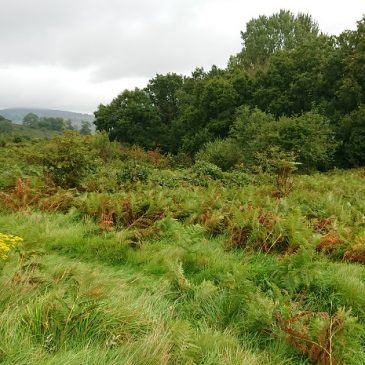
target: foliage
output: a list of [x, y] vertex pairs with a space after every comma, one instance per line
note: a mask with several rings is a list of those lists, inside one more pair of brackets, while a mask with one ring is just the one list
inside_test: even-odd
[[12, 129], [12, 124], [10, 120], [8, 120], [2, 116], [0, 114], [0, 133], [3, 134], [3, 133], [6, 134], [11, 133]]
[[340, 132], [343, 140], [342, 152], [344, 153], [348, 162], [352, 166], [361, 166], [365, 164], [365, 105], [361, 105], [358, 110], [354, 111], [350, 114], [344, 117], [341, 122]]
[[252, 19], [247, 23], [245, 32], [241, 32], [243, 48], [239, 56], [242, 60], [243, 64], [249, 67], [255, 68], [266, 63], [271, 55], [280, 50], [286, 49], [290, 50], [295, 48], [308, 38], [317, 36], [319, 32], [318, 25], [309, 14], [300, 14], [296, 16], [289, 11], [282, 10], [268, 17], [263, 15], [256, 19]]
[[193, 169], [194, 173], [196, 174], [198, 178], [206, 178], [219, 179], [223, 177], [223, 173], [220, 167], [215, 164], [209, 162], [203, 161], [198, 161], [194, 164]]
[[284, 151], [291, 152], [296, 156], [302, 170], [308, 171], [327, 168], [331, 166], [333, 157], [336, 151], [338, 144], [335, 139], [334, 132], [325, 118], [318, 114], [309, 112], [297, 117], [282, 117], [277, 120], [271, 115], [263, 112], [258, 109], [251, 110], [247, 107], [238, 109], [235, 121], [231, 130], [231, 136], [235, 139], [242, 150], [245, 158], [245, 162], [249, 165], [253, 163], [257, 154], [267, 150], [271, 146], [275, 146]]
[[322, 116], [316, 113], [308, 112], [298, 117], [288, 118], [286, 117], [280, 118], [277, 124], [278, 133], [277, 142], [278, 146], [284, 150], [293, 152], [296, 156], [302, 167], [307, 170], [312, 170], [325, 169], [332, 165], [332, 160], [338, 144], [335, 140], [334, 133], [327, 120]]
[[273, 145], [277, 135], [276, 128], [276, 123], [274, 117], [270, 114], [265, 113], [256, 108], [252, 110], [248, 106], [244, 106], [237, 109], [236, 113], [236, 117], [230, 132], [230, 136], [236, 141], [242, 152], [244, 159], [244, 163], [248, 165], [252, 165], [256, 153], [260, 151], [264, 151], [268, 146]]
[[43, 166], [47, 174], [55, 184], [61, 187], [66, 188], [81, 187], [83, 179], [87, 176], [87, 174], [94, 170], [96, 166], [96, 156], [88, 148], [87, 141], [76, 132], [67, 132], [63, 136], [57, 137], [46, 143], [42, 150], [38, 153], [38, 158]]
[[40, 117], [34, 113], [29, 113], [23, 117], [23, 125], [33, 129], [43, 129], [55, 131], [69, 130], [73, 130], [74, 128], [72, 125], [70, 120], [66, 120], [62, 118], [58, 117]]
[[135, 162], [131, 161], [123, 166], [122, 170], [119, 172], [117, 178], [120, 183], [133, 182], [142, 181], [146, 181], [149, 175], [149, 170], [146, 166], [140, 165]]
[[310, 15], [282, 10], [270, 16], [260, 16], [247, 22], [245, 30], [241, 32], [243, 48], [239, 54], [232, 56], [226, 69], [221, 69], [213, 65], [209, 71], [197, 67], [189, 77], [170, 73], [152, 78], [144, 89], [125, 90], [108, 105], [100, 105], [95, 113], [97, 130], [107, 132], [110, 139], [149, 149], [159, 148], [164, 153], [184, 152], [192, 157], [206, 144], [232, 136], [238, 140], [246, 164], [250, 165], [253, 155], [273, 145], [287, 151], [293, 151], [298, 157], [303, 171], [326, 170], [334, 166], [362, 166], [364, 163], [360, 152], [351, 153], [361, 142], [349, 123], [364, 101], [365, 80], [363, 76], [364, 19], [359, 21], [356, 30], [343, 32], [338, 36], [330, 36], [321, 33], [317, 24]]
[[80, 134], [85, 135], [91, 135], [92, 132], [91, 127], [91, 123], [87, 121], [82, 121], [81, 123]]
[[[252, 156], [262, 172], [258, 174], [243, 172], [241, 168], [224, 173], [217, 165], [201, 160], [189, 168], [175, 167], [171, 159], [155, 150], [146, 151], [139, 147], [128, 148], [109, 141], [105, 133], [86, 137], [74, 132], [50, 141], [31, 141], [8, 145], [0, 150], [0, 160], [12, 178], [0, 173], [0, 225], [3, 232], [15, 232], [27, 238], [14, 255], [1, 262], [0, 284], [0, 335], [4, 340], [0, 346], [0, 359], [3, 364], [71, 363], [194, 364], [304, 364], [310, 362], [356, 365], [365, 361], [363, 339], [365, 334], [364, 293], [365, 233], [363, 227], [364, 169], [338, 170], [310, 175], [291, 174], [296, 166], [294, 153], [273, 146]], [[93, 158], [96, 166], [86, 174], [77, 188], [56, 187], [43, 173], [42, 156], [45, 148], [67, 161], [66, 148], [57, 151], [52, 144], [62, 145], [67, 142], [69, 156], [82, 145]], [[257, 117], [267, 118], [269, 124], [279, 122], [257, 111]]]
[[196, 154], [195, 159], [199, 161], [203, 161], [215, 164], [219, 167], [224, 171], [230, 170], [241, 161], [241, 152], [238, 146], [234, 141], [229, 139], [223, 140], [217, 140], [213, 142], [210, 142], [203, 146], [203, 148]]
[[285, 152], [276, 146], [272, 146], [263, 152], [257, 152], [255, 156], [255, 164], [254, 169], [260, 173], [264, 173], [275, 176], [274, 179], [277, 190], [272, 194], [278, 197], [287, 196], [293, 188], [293, 182], [292, 175], [299, 165], [301, 164], [296, 161], [296, 155], [292, 152]]

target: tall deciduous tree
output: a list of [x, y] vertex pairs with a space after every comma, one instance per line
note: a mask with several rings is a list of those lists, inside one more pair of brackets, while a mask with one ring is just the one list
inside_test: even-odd
[[146, 89], [149, 95], [152, 102], [159, 110], [160, 115], [162, 123], [169, 125], [175, 120], [178, 114], [179, 106], [179, 91], [183, 84], [183, 77], [174, 73], [168, 73], [170, 74], [162, 75], [158, 74], [152, 79], [149, 82]]
[[243, 49], [239, 57], [246, 67], [254, 68], [267, 62], [270, 56], [278, 50], [287, 49], [293, 49], [309, 37], [317, 36], [319, 33], [318, 25], [309, 14], [299, 14], [296, 16], [289, 11], [281, 10], [280, 12], [268, 17], [264, 15], [249, 21], [246, 26], [246, 30], [241, 33]]
[[28, 114], [24, 116], [23, 121], [22, 120], [23, 125], [27, 126], [31, 128], [38, 128], [39, 124], [39, 119], [38, 115], [37, 115], [33, 113], [28, 113]]
[[108, 105], [100, 105], [98, 109], [95, 113], [95, 123], [97, 130], [107, 130], [111, 139], [132, 144], [137, 144], [147, 148], [151, 148], [164, 145], [165, 141], [164, 137], [166, 133], [161, 122], [158, 108], [153, 103], [146, 91], [137, 88], [132, 91], [126, 90], [118, 96]]

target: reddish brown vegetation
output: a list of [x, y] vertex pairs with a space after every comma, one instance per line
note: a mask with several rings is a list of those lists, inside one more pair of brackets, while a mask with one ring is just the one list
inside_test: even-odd
[[329, 253], [331, 252], [337, 247], [343, 243], [343, 241], [336, 231], [332, 231], [323, 236], [320, 242], [317, 246], [316, 248], [317, 252], [322, 252]]
[[[344, 320], [335, 315], [331, 316], [326, 312], [319, 312], [303, 311], [285, 320], [280, 314], [275, 314], [280, 328], [285, 334], [286, 341], [292, 346], [302, 353], [307, 355], [313, 363], [318, 363], [322, 365], [335, 365], [337, 362], [333, 354], [333, 339], [336, 333], [343, 328]], [[315, 334], [311, 333], [310, 328], [311, 322], [317, 319], [324, 320], [325, 325]]]
[[319, 219], [313, 223], [313, 227], [315, 230], [315, 231], [324, 234], [322, 233], [327, 233], [330, 231], [332, 223], [333, 223], [334, 219], [334, 217], [330, 217], [328, 218]]
[[31, 190], [30, 183], [29, 179], [24, 179], [18, 178], [15, 185], [9, 192], [0, 192], [0, 203], [5, 207], [12, 210], [22, 210], [27, 208], [33, 203], [39, 199], [39, 194], [37, 194]]

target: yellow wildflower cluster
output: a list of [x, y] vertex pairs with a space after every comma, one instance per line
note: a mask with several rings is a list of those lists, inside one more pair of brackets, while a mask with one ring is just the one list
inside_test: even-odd
[[21, 237], [17, 236], [0, 233], [0, 260], [5, 260], [8, 256], [9, 251], [13, 248], [19, 243], [24, 240]]

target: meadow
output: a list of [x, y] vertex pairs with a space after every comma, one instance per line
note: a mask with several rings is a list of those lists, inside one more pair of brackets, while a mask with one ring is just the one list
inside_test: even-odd
[[[194, 163], [184, 154], [172, 156], [109, 142], [105, 134], [84, 137], [71, 132], [50, 140], [34, 140], [16, 143], [10, 142], [0, 148], [0, 256], [0, 363], [5, 365], [56, 364], [128, 364], [132, 365], [195, 364], [217, 364], [278, 365], [291, 364], [356, 365], [365, 363], [365, 169], [337, 170], [309, 175], [284, 172], [280, 169], [252, 173], [239, 166], [229, 171], [223, 171], [213, 164], [200, 161]], [[8, 247], [4, 235], [22, 237]]]

